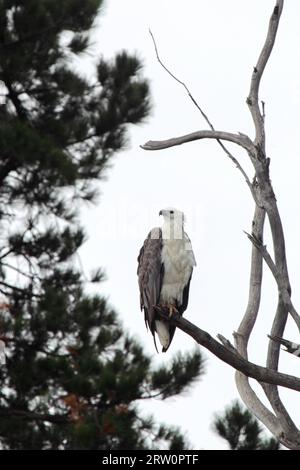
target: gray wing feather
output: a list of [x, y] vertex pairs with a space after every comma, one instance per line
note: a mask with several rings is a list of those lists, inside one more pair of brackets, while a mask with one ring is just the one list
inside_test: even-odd
[[162, 238], [161, 228], [151, 230], [140, 251], [138, 258], [138, 269], [137, 269], [139, 289], [140, 289], [140, 304], [141, 310], [144, 310], [146, 326], [149, 328], [155, 340], [154, 331], [155, 333], [155, 312], [154, 308], [158, 303], [162, 284], [163, 272], [163, 266], [161, 260]]

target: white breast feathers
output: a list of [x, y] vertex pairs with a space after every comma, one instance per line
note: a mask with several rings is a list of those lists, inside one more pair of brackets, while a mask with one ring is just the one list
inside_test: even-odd
[[183, 291], [189, 280], [194, 266], [196, 265], [194, 254], [192, 250], [191, 244], [186, 234], [185, 233], [182, 239], [163, 239], [163, 244], [161, 256], [164, 267], [164, 275], [160, 298], [160, 303], [167, 304], [174, 303], [176, 300], [180, 306], [182, 303], [182, 299]]

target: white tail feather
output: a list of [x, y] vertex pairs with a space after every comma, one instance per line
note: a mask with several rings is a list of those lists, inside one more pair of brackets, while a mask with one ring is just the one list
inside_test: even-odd
[[158, 335], [159, 339], [159, 340], [162, 346], [162, 347], [166, 349], [169, 346], [170, 338], [168, 326], [165, 322], [158, 320], [155, 321], [156, 331]]

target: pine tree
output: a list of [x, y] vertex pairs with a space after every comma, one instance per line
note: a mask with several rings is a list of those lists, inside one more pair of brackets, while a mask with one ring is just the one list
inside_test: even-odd
[[279, 450], [279, 443], [276, 439], [263, 437], [263, 430], [257, 419], [246, 409], [244, 409], [237, 400], [230, 406], [226, 408], [224, 413], [216, 417], [213, 423], [213, 427], [216, 433], [221, 437], [226, 440], [229, 446], [230, 450]]
[[[0, 0], [0, 178], [0, 338], [6, 344], [7, 364], [0, 367], [0, 447], [4, 449], [101, 449], [184, 448], [188, 444], [177, 430], [156, 424], [154, 420], [144, 416], [139, 405], [146, 399], [155, 396], [163, 399], [181, 394], [202, 372], [201, 356], [198, 352], [174, 358], [170, 365], [154, 370], [140, 345], [124, 332], [116, 315], [104, 298], [86, 294], [83, 276], [74, 262], [74, 256], [85, 239], [85, 234], [78, 221], [78, 209], [82, 200], [95, 200], [97, 183], [103, 176], [112, 157], [126, 143], [127, 125], [141, 123], [149, 111], [149, 91], [147, 82], [140, 76], [141, 62], [135, 57], [121, 51], [110, 63], [101, 57], [90, 80], [73, 70], [72, 59], [88, 50], [90, 30], [102, 4], [102, 0]], [[98, 283], [102, 278], [102, 271], [98, 270], [90, 280]]]

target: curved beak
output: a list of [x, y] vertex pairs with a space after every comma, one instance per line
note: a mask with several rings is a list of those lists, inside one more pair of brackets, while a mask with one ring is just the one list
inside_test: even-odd
[[161, 209], [159, 212], [159, 216], [163, 215], [163, 211]]

